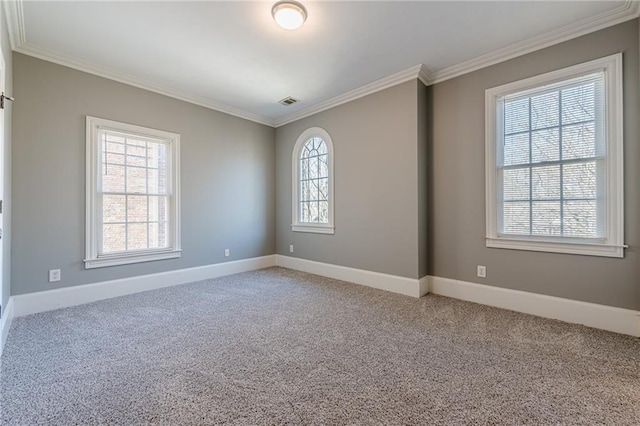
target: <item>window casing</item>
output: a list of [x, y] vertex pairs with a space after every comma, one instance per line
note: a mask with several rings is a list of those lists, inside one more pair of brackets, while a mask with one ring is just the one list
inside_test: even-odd
[[87, 161], [86, 184], [86, 252], [85, 265], [86, 269], [174, 258], [180, 257], [179, 139], [178, 134], [87, 116], [86, 125], [86, 149]]
[[486, 243], [489, 247], [615, 257], [624, 257], [623, 228], [623, 160], [622, 55], [619, 54], [486, 90]]
[[324, 129], [315, 127], [307, 130], [301, 134], [295, 145], [292, 156], [292, 230], [298, 232], [306, 232], [330, 234], [334, 233], [333, 156], [333, 146], [331, 138]]

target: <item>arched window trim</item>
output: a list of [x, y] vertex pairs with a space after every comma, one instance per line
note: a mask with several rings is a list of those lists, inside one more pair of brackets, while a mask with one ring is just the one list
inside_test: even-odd
[[[291, 230], [297, 232], [304, 232], [330, 234], [334, 234], [334, 165], [333, 142], [328, 132], [321, 128], [317, 127], [313, 127], [306, 130], [299, 136], [294, 147], [292, 155], [292, 221]], [[307, 223], [300, 221], [300, 159], [301, 151], [307, 141], [314, 137], [319, 137], [326, 143], [328, 156], [328, 218], [329, 220], [327, 224]]]

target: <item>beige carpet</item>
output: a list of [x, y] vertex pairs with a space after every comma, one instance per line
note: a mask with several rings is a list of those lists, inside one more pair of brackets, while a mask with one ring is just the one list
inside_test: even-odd
[[116, 424], [120, 425], [279, 424], [577, 424], [640, 425], [640, 343], [638, 339], [436, 296], [416, 299], [279, 268], [269, 269], [148, 292], [15, 319], [0, 367], [0, 407], [2, 424], [27, 425]]

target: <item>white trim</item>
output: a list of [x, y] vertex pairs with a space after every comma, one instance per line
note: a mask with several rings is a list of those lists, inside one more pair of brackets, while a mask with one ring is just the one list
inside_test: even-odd
[[[494, 248], [539, 251], [620, 258], [624, 257], [624, 193], [623, 130], [622, 53], [613, 55], [488, 89], [485, 92], [485, 161], [486, 247]], [[606, 225], [606, 236], [600, 243], [596, 241], [588, 242], [561, 237], [555, 238], [544, 238], [509, 236], [500, 237], [499, 233], [498, 200], [499, 195], [496, 159], [496, 147], [498, 143], [496, 111], [499, 98], [512, 93], [552, 84], [593, 72], [604, 71], [606, 104], [604, 121], [606, 130], [606, 182], [607, 186]]]
[[276, 262], [275, 254], [266, 256], [189, 268], [95, 283], [13, 296], [14, 304], [14, 316], [17, 317], [73, 306], [89, 303], [105, 299], [173, 286], [244, 272], [275, 266]]
[[172, 250], [168, 251], [155, 252], [139, 254], [130, 253], [120, 256], [102, 257], [91, 259], [85, 259], [85, 269], [89, 269], [130, 264], [177, 258], [181, 258], [181, 250]]
[[277, 255], [276, 262], [277, 266], [309, 273], [335, 279], [349, 282], [374, 288], [404, 295], [415, 297], [420, 297], [427, 293], [428, 289], [425, 278], [421, 280], [392, 275], [336, 265], [312, 261], [304, 259], [281, 255]]
[[38, 46], [30, 42], [26, 42], [13, 48], [14, 51], [84, 72], [163, 95], [230, 115], [268, 126], [274, 127], [274, 121], [268, 117], [248, 112], [238, 108], [218, 102], [208, 98], [178, 89], [156, 81], [139, 77], [85, 61], [60, 52]]
[[628, 246], [610, 246], [602, 244], [562, 242], [554, 241], [541, 241], [505, 238], [494, 238], [486, 237], [486, 247], [518, 250], [548, 252], [570, 254], [621, 258], [624, 254], [624, 249]]
[[433, 73], [426, 65], [422, 64], [417, 78], [420, 81], [426, 86], [430, 85], [433, 78]]
[[419, 291], [420, 297], [421, 297], [429, 293], [430, 289], [429, 288], [430, 280], [430, 276], [426, 275], [425, 276], [419, 279]]
[[23, 4], [22, 0], [11, 0], [13, 1], [3, 0], [7, 26], [11, 48], [14, 50], [18, 47], [26, 43], [26, 32], [24, 18]]
[[291, 225], [291, 230], [294, 232], [319, 233], [322, 234], [335, 234], [335, 227], [331, 226], [321, 225], [305, 224], [307, 225]]
[[628, 335], [640, 337], [640, 311], [626, 309], [556, 297], [545, 295], [446, 278], [430, 276], [430, 293], [509, 310], [563, 321]]
[[[295, 232], [306, 232], [313, 233], [334, 234], [335, 230], [334, 213], [335, 209], [334, 204], [334, 150], [332, 138], [326, 130], [318, 127], [313, 127], [304, 131], [298, 138], [294, 146], [292, 154], [292, 222], [291, 229]], [[328, 220], [327, 224], [305, 223], [299, 221], [299, 205], [300, 199], [299, 186], [300, 171], [299, 173], [300, 152], [306, 142], [313, 137], [319, 137], [327, 144], [328, 162]]]
[[640, 14], [640, 1], [626, 1], [623, 5], [595, 16], [568, 25], [546, 33], [511, 45], [477, 57], [433, 72], [429, 84], [435, 84], [484, 68], [536, 51], [609, 27], [637, 18]]
[[372, 82], [349, 91], [288, 115], [274, 120], [274, 127], [279, 127], [343, 104], [397, 85], [416, 79], [421, 75], [424, 77], [425, 73], [423, 70], [424, 65], [420, 64], [410, 68]]
[[[86, 191], [85, 264], [86, 269], [112, 266], [176, 258], [181, 257], [181, 218], [180, 175], [180, 135], [169, 132], [90, 116], [86, 116]], [[170, 154], [167, 168], [170, 170], [169, 194], [169, 232], [170, 244], [168, 248], [159, 250], [150, 250], [139, 252], [131, 251], [119, 254], [107, 255], [100, 255], [99, 250], [101, 244], [99, 237], [102, 224], [98, 192], [100, 168], [100, 156], [98, 134], [100, 129], [132, 134], [154, 139], [159, 139], [167, 143]]]
[[14, 304], [13, 297], [10, 297], [8, 301], [7, 306], [2, 309], [2, 317], [0, 320], [0, 355], [2, 355], [8, 336], [14, 314]]

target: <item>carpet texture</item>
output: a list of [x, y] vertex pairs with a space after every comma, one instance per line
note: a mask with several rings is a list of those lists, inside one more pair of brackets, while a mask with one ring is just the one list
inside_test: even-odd
[[148, 292], [15, 319], [1, 360], [0, 381], [1, 422], [8, 425], [137, 424], [187, 425], [218, 424], [586, 424], [640, 425], [640, 339], [436, 296], [417, 299], [280, 268], [268, 269]]

